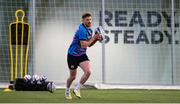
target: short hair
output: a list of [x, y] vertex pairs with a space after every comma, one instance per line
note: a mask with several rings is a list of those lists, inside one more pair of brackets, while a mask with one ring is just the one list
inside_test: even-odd
[[89, 13], [85, 13], [82, 15], [82, 19], [87, 18], [85, 17], [90, 17], [92, 15]]

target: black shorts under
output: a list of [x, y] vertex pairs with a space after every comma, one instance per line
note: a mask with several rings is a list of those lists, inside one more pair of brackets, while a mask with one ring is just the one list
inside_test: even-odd
[[89, 60], [87, 55], [85, 54], [84, 54], [80, 56], [75, 56], [68, 54], [67, 56], [67, 60], [68, 66], [70, 70], [77, 69], [77, 68], [81, 62]]

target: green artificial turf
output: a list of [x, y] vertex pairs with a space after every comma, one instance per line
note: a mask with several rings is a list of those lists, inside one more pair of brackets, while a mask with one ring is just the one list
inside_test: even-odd
[[87, 89], [82, 89], [81, 92], [82, 98], [80, 99], [77, 98], [72, 94], [73, 99], [71, 100], [66, 100], [64, 97], [64, 90], [62, 89], [58, 90], [57, 89], [54, 93], [50, 93], [46, 91], [17, 91], [7, 92], [3, 92], [3, 90], [0, 91], [0, 103], [25, 103], [180, 103], [180, 90], [117, 90], [107, 90]]

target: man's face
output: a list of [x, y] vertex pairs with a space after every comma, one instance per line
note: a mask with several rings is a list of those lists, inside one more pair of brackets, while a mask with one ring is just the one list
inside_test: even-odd
[[91, 27], [92, 23], [92, 19], [90, 15], [89, 17], [87, 17], [82, 20], [83, 24], [85, 24], [86, 27]]

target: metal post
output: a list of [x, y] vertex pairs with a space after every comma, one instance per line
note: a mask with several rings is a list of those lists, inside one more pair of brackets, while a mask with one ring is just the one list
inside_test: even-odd
[[174, 23], [174, 0], [171, 0], [171, 7], [172, 7], [171, 11], [172, 9], [171, 14], [171, 30], [172, 38], [171, 51], [171, 63], [172, 67], [171, 72], [172, 73], [171, 78], [171, 82], [173, 86], [174, 84], [174, 74], [175, 62], [175, 58], [174, 60], [175, 56], [175, 42], [174, 29], [175, 24]]
[[35, 28], [36, 24], [35, 23], [36, 19], [35, 21], [36, 13], [36, 11], [35, 6], [36, 8], [36, 3], [35, 2], [37, 1], [33, 0], [32, 3], [33, 1], [32, 6], [32, 19], [33, 17], [32, 22], [32, 35], [33, 39], [32, 37], [33, 40], [32, 45], [33, 43], [32, 48], [33, 52], [32, 50], [33, 59], [31, 60], [33, 60], [32, 65], [32, 75], [34, 72], [36, 63], [35, 62], [35, 44], [36, 46], [35, 41], [35, 32], [36, 34]]
[[[106, 71], [105, 67], [106, 63], [105, 65], [105, 59], [106, 61], [105, 56], [105, 41], [102, 41], [102, 83], [103, 83], [107, 82], [105, 80], [105, 69]], [[102, 0], [102, 28], [106, 27], [104, 25], [104, 17], [105, 7], [104, 0]], [[102, 34], [104, 35], [106, 34]], [[103, 37], [104, 37], [105, 36], [103, 36]]]

